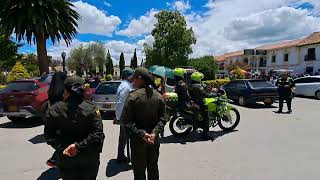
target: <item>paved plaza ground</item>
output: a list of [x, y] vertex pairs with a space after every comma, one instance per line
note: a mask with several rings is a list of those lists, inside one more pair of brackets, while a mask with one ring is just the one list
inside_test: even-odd
[[[259, 104], [248, 107], [237, 107], [241, 114], [241, 121], [237, 131], [226, 134], [222, 132], [218, 128], [212, 129], [212, 135], [216, 137], [216, 141], [201, 141], [196, 133], [186, 138], [174, 138], [166, 127], [165, 137], [162, 141], [160, 160], [160, 180], [167, 180], [283, 180], [306, 180], [319, 179], [320, 147], [319, 139], [320, 135], [320, 101], [306, 98], [295, 98], [293, 102], [294, 114], [276, 114], [277, 107], [267, 108]], [[56, 170], [48, 168], [45, 163], [53, 151], [45, 142], [43, 135], [43, 126], [30, 127], [24, 124], [14, 125], [5, 118], [0, 118], [0, 180], [51, 180], [56, 179]], [[125, 166], [120, 166], [115, 163], [119, 128], [109, 120], [104, 120], [104, 130], [106, 137], [103, 152], [101, 156], [101, 164], [98, 179], [127, 180], [133, 179], [132, 171]]]

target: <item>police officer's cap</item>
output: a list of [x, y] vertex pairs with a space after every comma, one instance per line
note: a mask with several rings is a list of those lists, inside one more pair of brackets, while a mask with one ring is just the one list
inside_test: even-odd
[[72, 86], [76, 84], [80, 85], [84, 85], [84, 83], [85, 81], [80, 77], [76, 75], [74, 75], [72, 76], [67, 78], [64, 83], [66, 87], [67, 86]]
[[122, 77], [129, 77], [133, 75], [134, 73], [133, 69], [131, 68], [125, 68], [122, 72]]
[[143, 67], [138, 67], [140, 68], [135, 69], [134, 76], [136, 77], [141, 76], [144, 80], [148, 81], [152, 81], [153, 79], [153, 78], [149, 72], [148, 69], [147, 69]]

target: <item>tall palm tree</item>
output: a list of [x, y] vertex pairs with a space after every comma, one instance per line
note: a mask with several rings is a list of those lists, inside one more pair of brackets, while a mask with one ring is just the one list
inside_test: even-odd
[[48, 73], [49, 69], [48, 68], [49, 66], [47, 54], [46, 40], [50, 38], [53, 44], [57, 41], [63, 40], [69, 45], [72, 39], [77, 33], [77, 29], [78, 25], [76, 21], [80, 19], [80, 15], [75, 11], [72, 3], [68, 0], [3, 0], [0, 4], [0, 27], [8, 36], [15, 32], [16, 38], [19, 42], [23, 39], [26, 39], [29, 44], [33, 43], [36, 44], [39, 63], [39, 69], [41, 74], [45, 72]]

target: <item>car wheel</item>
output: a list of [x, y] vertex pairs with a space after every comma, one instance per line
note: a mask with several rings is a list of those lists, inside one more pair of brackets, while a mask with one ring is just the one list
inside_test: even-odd
[[16, 117], [8, 116], [8, 119], [14, 123], [17, 123], [22, 121], [26, 118], [22, 117]]
[[238, 100], [239, 105], [243, 106], [247, 105], [246, 99], [242, 96], [240, 96]]
[[320, 91], [317, 91], [315, 94], [316, 99], [320, 100]]
[[264, 102], [265, 106], [270, 107], [272, 106], [273, 102]]

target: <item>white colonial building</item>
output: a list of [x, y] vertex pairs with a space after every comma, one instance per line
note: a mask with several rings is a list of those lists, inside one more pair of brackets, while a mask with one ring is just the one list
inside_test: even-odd
[[215, 57], [217, 61], [220, 68], [220, 73], [227, 73], [229, 65], [237, 62], [241, 62], [249, 65], [251, 71], [255, 71], [268, 73], [272, 70], [277, 70], [282, 69], [293, 70], [293, 72], [297, 74], [301, 74], [306, 73], [312, 75], [320, 74], [320, 32], [316, 32], [305, 38], [300, 39], [291, 41], [287, 41], [269, 45], [257, 47], [252, 49], [248, 49], [241, 51], [234, 52]]

